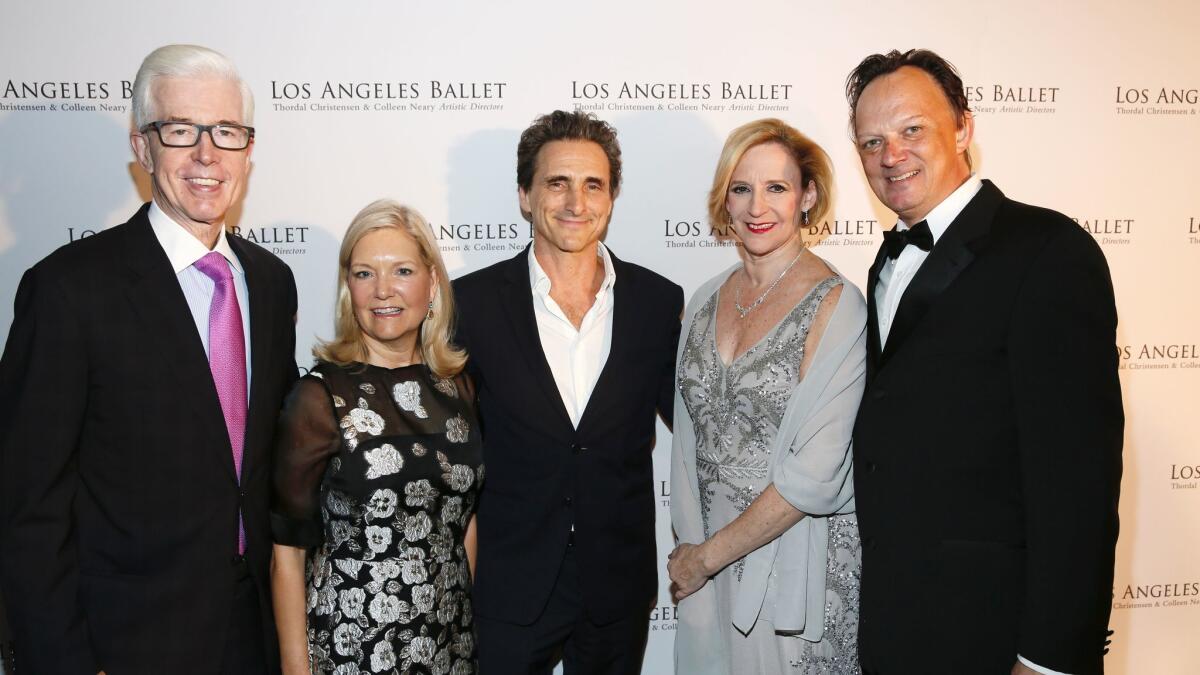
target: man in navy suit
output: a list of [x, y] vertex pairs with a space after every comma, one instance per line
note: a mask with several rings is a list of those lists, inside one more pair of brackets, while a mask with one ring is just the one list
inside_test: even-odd
[[0, 534], [0, 578], [15, 638], [15, 662], [19, 673], [260, 674], [278, 668], [268, 581], [271, 541], [267, 507], [270, 440], [281, 401], [297, 374], [294, 360], [296, 295], [292, 272], [268, 251], [225, 233], [226, 216], [243, 194], [253, 147], [253, 97], [228, 58], [203, 47], [171, 44], [147, 55], [134, 82], [131, 145], [138, 162], [152, 177], [153, 199], [122, 225], [60, 248], [25, 273], [16, 295], [14, 319], [0, 366]]
[[656, 411], [671, 420], [673, 365], [683, 303], [682, 288], [647, 269], [621, 261], [600, 241], [608, 227], [621, 178], [620, 150], [612, 127], [588, 114], [557, 111], [539, 118], [520, 137], [517, 166], [518, 194], [523, 215], [533, 223], [534, 243], [516, 257], [460, 278], [454, 285], [460, 312], [457, 338], [470, 354], [469, 369], [478, 386], [487, 476], [478, 514], [478, 554], [474, 596], [481, 671], [491, 674], [549, 673], [561, 655], [566, 673], [636, 674], [640, 671], [657, 580], [652, 462]]
[[991, 182], [972, 173], [969, 151], [975, 124], [959, 77], [949, 63], [929, 50], [870, 55], [851, 74], [847, 84], [855, 142], [868, 180], [877, 197], [899, 216], [868, 275], [868, 376], [854, 434], [856, 500], [863, 545], [859, 655], [865, 673], [1086, 674], [1102, 672], [1117, 533], [1123, 418], [1115, 342], [1116, 314], [1112, 285], [1104, 256], [1091, 236], [1064, 215], [1010, 200]]

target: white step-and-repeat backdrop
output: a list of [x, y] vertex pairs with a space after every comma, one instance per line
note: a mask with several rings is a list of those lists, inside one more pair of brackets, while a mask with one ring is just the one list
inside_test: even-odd
[[[816, 2], [805, 1], [541, 3], [321, 2], [43, 2], [6, 3], [0, 11], [0, 340], [6, 335], [21, 271], [57, 247], [123, 221], [149, 196], [149, 185], [128, 151], [129, 87], [142, 57], [161, 43], [195, 42], [221, 50], [236, 62], [255, 92], [257, 137], [248, 197], [232, 223], [237, 233], [274, 251], [294, 269], [300, 294], [298, 361], [308, 363], [311, 340], [330, 335], [337, 244], [352, 215], [375, 197], [393, 197], [417, 207], [433, 223], [453, 277], [516, 254], [531, 238], [515, 197], [515, 147], [520, 131], [537, 115], [557, 108], [590, 110], [619, 129], [627, 173], [606, 241], [619, 255], [675, 279], [688, 292], [736, 259], [736, 249], [715, 240], [705, 216], [705, 195], [724, 135], [741, 123], [764, 116], [779, 116], [821, 142], [835, 161], [837, 209], [807, 232], [814, 249], [861, 287], [882, 234], [895, 220], [871, 195], [848, 137], [844, 79], [866, 53], [921, 46], [937, 50], [959, 67], [977, 117], [975, 166], [1013, 198], [1064, 211], [1099, 240], [1112, 268], [1121, 320], [1118, 337], [1128, 423], [1109, 670], [1122, 675], [1200, 673], [1200, 441], [1196, 440], [1200, 398], [1200, 168], [1200, 2], [1180, 0], [963, 3], [951, 0]], [[675, 613], [664, 584], [653, 615], [645, 673], [670, 673]], [[669, 550], [669, 433], [662, 427], [655, 455], [661, 571]]]

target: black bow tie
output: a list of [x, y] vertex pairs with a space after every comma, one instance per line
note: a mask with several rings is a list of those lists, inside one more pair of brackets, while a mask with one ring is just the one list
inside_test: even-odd
[[931, 250], [934, 244], [932, 234], [926, 221], [923, 220], [907, 230], [892, 229], [883, 233], [888, 257], [894, 259], [898, 258], [906, 246], [911, 244], [925, 251]]

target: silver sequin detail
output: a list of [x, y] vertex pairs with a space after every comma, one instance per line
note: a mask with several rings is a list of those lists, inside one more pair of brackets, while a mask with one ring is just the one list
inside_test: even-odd
[[799, 379], [799, 370], [804, 358], [808, 331], [825, 295], [842, 281], [837, 277], [831, 277], [817, 284], [785, 318], [761, 340], [725, 367], [716, 349], [715, 329], [717, 294], [713, 295], [694, 317], [677, 374], [677, 383], [692, 416], [698, 442], [697, 461], [702, 517], [707, 537], [725, 523], [713, 527], [710, 521], [712, 501], [720, 484], [738, 514], [745, 510], [766, 485], [770, 467], [770, 447], [786, 408], [791, 390]]
[[[697, 445], [696, 466], [702, 519], [706, 538], [744, 512], [769, 483], [772, 446], [792, 391], [799, 380], [808, 332], [827, 292], [843, 282], [838, 276], [822, 281], [758, 343], [725, 367], [716, 349], [715, 318], [718, 295], [714, 294], [694, 316], [676, 375], [676, 383], [693, 422]], [[856, 518], [852, 515], [830, 517], [824, 638], [817, 643], [769, 632], [752, 631], [748, 637], [730, 627], [730, 647], [735, 663], [742, 663], [753, 672], [785, 672], [800, 675], [849, 675], [858, 673], [856, 637], [860, 559]], [[744, 571], [745, 558], [736, 561], [714, 579], [719, 596], [730, 602]], [[798, 583], [773, 577], [771, 583]]]
[[856, 518], [852, 515], [829, 517], [829, 534], [825, 615], [823, 640], [789, 663], [796, 675], [857, 675], [860, 671], [857, 654], [857, 630], [860, 599], [861, 568], [860, 563], [861, 544]]

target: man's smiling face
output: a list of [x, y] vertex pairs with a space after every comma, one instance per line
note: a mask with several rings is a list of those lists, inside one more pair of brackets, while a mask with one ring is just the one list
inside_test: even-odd
[[973, 132], [973, 119], [968, 112], [960, 121], [944, 92], [930, 75], [916, 67], [906, 66], [869, 82], [858, 101], [855, 113], [855, 135], [856, 145], [866, 176], [876, 196], [910, 226], [921, 220], [971, 176], [966, 156]]

